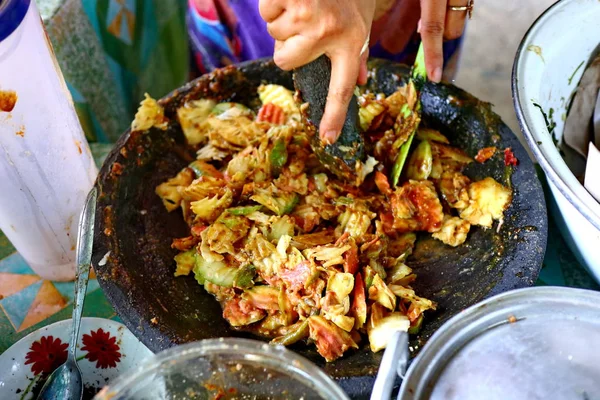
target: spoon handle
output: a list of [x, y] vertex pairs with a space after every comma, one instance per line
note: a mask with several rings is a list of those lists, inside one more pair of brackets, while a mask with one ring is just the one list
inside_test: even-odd
[[74, 303], [72, 317], [72, 329], [69, 347], [69, 358], [75, 359], [76, 346], [79, 332], [80, 324], [85, 298], [89, 277], [92, 253], [97, 194], [97, 190], [94, 186], [88, 195], [79, 221], [76, 257], [77, 267], [77, 272]]
[[600, 149], [600, 88], [599, 88], [595, 106], [595, 108], [593, 116], [593, 131], [594, 129], [593, 137], [592, 141], [593, 141], [595, 146]]
[[370, 400], [390, 399], [396, 379], [397, 374], [403, 379], [407, 363], [409, 358], [408, 337], [408, 333], [403, 331], [396, 331], [390, 339], [385, 350], [372, 391]]

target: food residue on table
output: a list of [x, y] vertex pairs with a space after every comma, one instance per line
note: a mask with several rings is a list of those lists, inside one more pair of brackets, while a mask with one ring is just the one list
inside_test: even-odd
[[0, 111], [7, 112], [11, 112], [13, 109], [17, 101], [17, 95], [15, 91], [6, 91], [0, 90]]

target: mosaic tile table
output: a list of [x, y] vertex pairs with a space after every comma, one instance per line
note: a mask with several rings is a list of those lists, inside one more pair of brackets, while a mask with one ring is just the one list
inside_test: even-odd
[[[74, 284], [70, 282], [53, 282], [42, 280], [34, 273], [24, 260], [15, 250], [5, 236], [0, 231], [0, 354], [14, 343], [29, 333], [44, 326], [57, 321], [71, 318]], [[600, 288], [577, 261], [564, 242], [554, 222], [550, 219], [550, 225], [547, 252], [537, 285], [552, 285], [578, 287], [599, 290]], [[90, 280], [84, 310], [84, 316], [99, 317], [118, 320], [116, 313], [104, 296], [95, 278]], [[98, 164], [102, 163], [111, 145], [93, 144], [92, 149]]]

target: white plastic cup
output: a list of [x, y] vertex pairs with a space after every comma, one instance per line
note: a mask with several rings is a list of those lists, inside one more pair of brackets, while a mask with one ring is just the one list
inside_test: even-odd
[[10, 98], [9, 93], [14, 92], [16, 99], [13, 110], [0, 110], [0, 228], [37, 274], [44, 279], [62, 281], [72, 280], [75, 276], [75, 254], [78, 220], [87, 194], [92, 187], [98, 172], [74, 108], [72, 99], [53, 53], [52, 47], [47, 37], [34, 0], [5, 0], [0, 3], [0, 24], [18, 24], [19, 10], [23, 19], [5, 39], [0, 36], [0, 100]]

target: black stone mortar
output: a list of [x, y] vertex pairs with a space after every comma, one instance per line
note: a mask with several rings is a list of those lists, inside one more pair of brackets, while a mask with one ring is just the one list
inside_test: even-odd
[[[101, 288], [127, 327], [146, 345], [155, 352], [183, 343], [217, 337], [249, 337], [249, 335], [232, 329], [222, 317], [220, 305], [191, 276], [175, 278], [173, 256], [178, 252], [170, 247], [173, 238], [187, 236], [189, 231], [179, 212], [167, 213], [154, 190], [156, 186], [172, 176], [194, 159], [194, 155], [186, 146], [181, 129], [175, 121], [166, 132], [152, 128], [148, 133], [125, 132], [103, 165], [96, 185], [99, 189], [93, 261]], [[513, 189], [514, 195], [500, 231], [473, 227], [465, 244], [456, 248], [449, 247], [427, 235], [420, 236], [413, 254], [406, 263], [419, 275], [413, 287], [419, 294], [438, 302], [438, 311], [427, 314], [421, 333], [411, 341], [414, 356], [440, 325], [465, 308], [500, 292], [533, 285], [537, 278], [545, 252], [547, 233], [547, 219], [544, 195], [530, 158], [514, 134], [491, 109], [491, 105], [481, 101], [453, 85], [426, 83], [422, 93], [423, 118], [428, 125], [438, 129], [450, 139], [452, 145], [463, 149], [473, 158], [482, 147], [495, 146], [500, 150], [484, 164], [472, 163], [465, 172], [472, 180], [490, 176]], [[167, 116], [173, 119], [177, 107], [187, 100], [208, 97], [221, 101], [236, 101], [256, 108], [259, 104], [255, 91], [260, 83], [274, 83], [293, 88], [292, 75], [280, 70], [270, 61], [259, 60], [220, 70], [191, 82], [160, 100]], [[368, 398], [383, 352], [374, 355], [364, 343], [360, 348], [331, 363], [325, 363], [312, 346], [296, 345], [293, 350], [313, 361], [338, 382], [353, 399]], [[370, 64], [369, 90], [389, 95], [408, 79], [409, 67], [374, 59]], [[518, 167], [505, 167], [502, 150], [510, 147], [519, 161]]]

